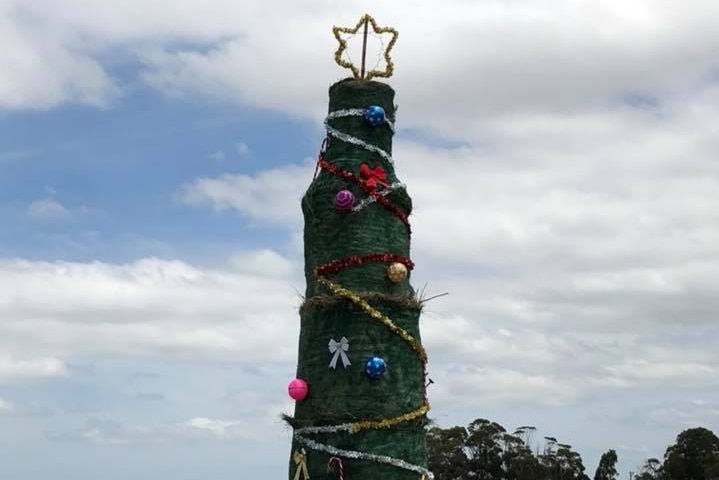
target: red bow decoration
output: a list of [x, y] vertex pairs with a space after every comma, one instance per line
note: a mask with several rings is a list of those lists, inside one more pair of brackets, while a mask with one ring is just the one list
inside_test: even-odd
[[386, 174], [381, 166], [378, 166], [371, 170], [367, 164], [361, 163], [359, 169], [361, 177], [365, 179], [365, 184], [368, 188], [372, 189], [376, 189], [378, 184], [387, 187], [389, 186], [385, 182], [386, 178]]

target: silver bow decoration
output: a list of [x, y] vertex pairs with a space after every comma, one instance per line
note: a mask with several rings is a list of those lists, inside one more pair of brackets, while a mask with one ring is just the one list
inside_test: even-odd
[[346, 369], [351, 364], [348, 357], [346, 353], [349, 349], [349, 342], [346, 337], [342, 337], [339, 342], [338, 342], [333, 339], [330, 340], [328, 345], [329, 351], [333, 356], [330, 362], [329, 367], [335, 369], [337, 364], [338, 358], [341, 357], [343, 365]]

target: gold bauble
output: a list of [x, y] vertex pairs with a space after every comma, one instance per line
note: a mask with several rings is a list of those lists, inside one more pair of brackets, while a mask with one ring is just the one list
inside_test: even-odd
[[396, 262], [389, 265], [387, 269], [387, 274], [390, 280], [396, 283], [403, 281], [407, 276], [407, 268], [404, 264], [399, 262]]

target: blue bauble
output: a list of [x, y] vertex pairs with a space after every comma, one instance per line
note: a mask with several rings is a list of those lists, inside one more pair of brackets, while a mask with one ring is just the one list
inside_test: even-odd
[[380, 125], [384, 122], [385, 117], [385, 113], [384, 109], [380, 106], [376, 105], [372, 105], [365, 110], [364, 116], [366, 120], [371, 126], [376, 127]]
[[365, 372], [368, 377], [372, 379], [377, 379], [384, 373], [386, 369], [386, 365], [384, 360], [380, 357], [372, 356], [365, 361]]

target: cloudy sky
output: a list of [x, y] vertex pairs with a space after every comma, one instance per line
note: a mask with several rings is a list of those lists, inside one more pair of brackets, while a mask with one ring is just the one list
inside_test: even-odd
[[[285, 478], [291, 434], [278, 417], [292, 408], [284, 389], [295, 368], [303, 261], [299, 199], [312, 177], [330, 85], [347, 74], [333, 63], [332, 24], [353, 25], [365, 10], [401, 31], [395, 51], [398, 122], [394, 155], [398, 173], [413, 197], [413, 284], [430, 295], [451, 292], [428, 303], [421, 328], [430, 357], [432, 416], [440, 426], [463, 425], [480, 416], [512, 428], [529, 424], [580, 451], [591, 474], [603, 450], [617, 449], [623, 479], [648, 456], [660, 456], [682, 429], [701, 425], [719, 432], [719, 354], [717, 350], [719, 298], [719, 60], [719, 5], [712, 0], [679, 3], [667, 0], [360, 1], [0, 0], [0, 369], [0, 478], [11, 480], [94, 480]], [[372, 39], [369, 58], [374, 62], [380, 39]]]

